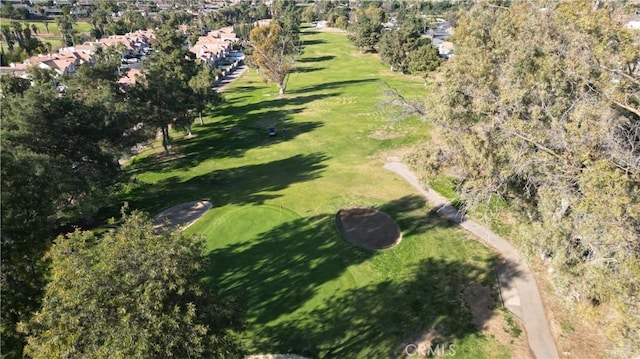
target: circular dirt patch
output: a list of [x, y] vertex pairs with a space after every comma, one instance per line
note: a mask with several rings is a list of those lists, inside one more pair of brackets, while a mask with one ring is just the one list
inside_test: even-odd
[[347, 208], [338, 211], [335, 218], [336, 224], [343, 237], [348, 241], [357, 246], [367, 249], [378, 250], [391, 248], [395, 246], [401, 241], [402, 235], [400, 228], [394, 220], [387, 214], [378, 210], [369, 208]]
[[207, 201], [193, 201], [177, 205], [169, 208], [163, 211], [155, 217], [153, 221], [155, 230], [157, 231], [167, 229], [172, 229], [176, 227], [181, 227], [181, 229], [185, 229], [192, 224], [208, 210], [212, 207], [211, 203]]

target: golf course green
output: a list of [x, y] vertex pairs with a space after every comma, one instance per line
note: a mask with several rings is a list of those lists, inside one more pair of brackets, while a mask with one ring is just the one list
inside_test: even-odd
[[[302, 35], [304, 50], [291, 73], [286, 94], [280, 97], [275, 85], [266, 84], [252, 68], [225, 90], [225, 102], [207, 116], [204, 126], [194, 125], [191, 139], [177, 132], [170, 156], [164, 156], [159, 145], [134, 158], [127, 168], [138, 180], [122, 195], [132, 208], [139, 208], [154, 214], [173, 205], [194, 200], [209, 200], [214, 207], [186, 231], [206, 236], [210, 261], [204, 281], [224, 294], [236, 297], [246, 308], [247, 330], [243, 338], [251, 353], [294, 353], [310, 358], [404, 358], [426, 345], [443, 356], [459, 358], [511, 358], [511, 349], [475, 326], [462, 294], [471, 282], [490, 288], [497, 299], [493, 269], [498, 260], [492, 252], [452, 224], [439, 218], [409, 184], [382, 167], [389, 157], [401, 157], [417, 145], [427, 141], [430, 128], [417, 118], [393, 122], [393, 111], [379, 105], [388, 86], [396, 88], [407, 98], [421, 98], [427, 90], [422, 79], [393, 73], [372, 54], [362, 54], [349, 44], [344, 33], [317, 32], [307, 28]], [[376, 208], [390, 215], [403, 231], [400, 245], [383, 251], [367, 251], [342, 240], [333, 220], [338, 209], [350, 207]], [[428, 344], [418, 340], [428, 332], [436, 333], [436, 339]], [[276, 137], [268, 137], [268, 127], [276, 127]]]

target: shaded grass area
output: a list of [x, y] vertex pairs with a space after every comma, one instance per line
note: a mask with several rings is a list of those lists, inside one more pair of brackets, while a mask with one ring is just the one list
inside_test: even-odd
[[[331, 296], [318, 307], [304, 313], [304, 320], [292, 319], [265, 328], [262, 338], [277, 338], [279, 352], [295, 352], [312, 358], [345, 358], [350, 357], [385, 358], [404, 357], [406, 347], [418, 335], [435, 328], [438, 332], [447, 334], [438, 338], [438, 344], [448, 347], [452, 344], [462, 350], [470, 349], [463, 342], [483, 339], [477, 332], [477, 328], [471, 324], [471, 316], [459, 300], [459, 292], [467, 282], [481, 280], [485, 269], [462, 262], [431, 258], [427, 258], [409, 267], [414, 272], [414, 276], [400, 281], [388, 280], [350, 289]], [[272, 349], [266, 340], [265, 348]]]
[[[265, 84], [253, 69], [228, 87], [223, 105], [208, 114], [205, 126], [194, 126], [194, 137], [188, 138], [177, 132], [170, 156], [162, 157], [159, 145], [136, 157], [125, 169], [136, 179], [119, 198], [132, 207], [156, 213], [170, 206], [192, 200], [209, 200], [214, 207], [187, 231], [207, 236], [210, 263], [204, 280], [224, 294], [238, 297], [246, 306], [248, 329], [244, 340], [252, 353], [292, 352], [310, 357], [368, 358], [403, 357], [403, 346], [423, 331], [435, 328], [441, 333], [441, 340], [456, 345], [457, 358], [509, 357], [509, 349], [482, 334], [471, 322], [469, 311], [460, 299], [463, 288], [473, 281], [496, 290], [492, 270], [498, 261], [490, 251], [429, 209], [406, 182], [382, 168], [381, 152], [400, 150], [418, 143], [428, 129], [415, 119], [390, 123], [384, 108], [379, 107], [385, 82], [399, 88], [405, 97], [420, 97], [424, 92], [423, 82], [388, 72], [374, 55], [361, 55], [348, 44], [343, 33], [303, 33], [304, 52], [289, 79], [287, 95], [278, 96], [276, 86]], [[402, 244], [392, 249], [374, 253], [351, 246], [339, 236], [332, 218], [340, 208], [354, 206], [379, 208], [396, 220], [403, 232]], [[272, 138], [266, 134], [269, 127], [275, 127], [278, 135]]]
[[215, 206], [223, 206], [229, 204], [263, 203], [267, 200], [277, 198], [282, 195], [275, 192], [285, 189], [293, 183], [311, 180], [319, 176], [325, 165], [326, 155], [318, 152], [306, 155], [296, 155], [282, 159], [258, 164], [221, 169], [213, 171], [184, 180], [177, 176], [166, 177], [152, 184], [141, 183], [139, 188], [144, 192], [144, 196], [129, 197], [129, 204], [134, 208], [143, 208], [152, 213], [158, 212], [172, 203], [179, 203], [191, 200], [202, 199], [210, 201]]
[[248, 309], [249, 332], [247, 344], [256, 352], [292, 352], [312, 358], [383, 358], [403, 357], [404, 347], [413, 341], [418, 334], [434, 329], [441, 334], [439, 344], [457, 347], [459, 358], [509, 357], [509, 351], [482, 335], [472, 323], [471, 315], [460, 295], [471, 282], [493, 288], [492, 268], [501, 262], [497, 257], [486, 254], [476, 242], [460, 242], [464, 235], [433, 212], [424, 213], [424, 200], [417, 196], [406, 196], [381, 206], [405, 227], [407, 237], [396, 249], [380, 252], [367, 251], [353, 246], [340, 238], [333, 221], [333, 212], [305, 218], [285, 207], [256, 205], [232, 206], [212, 215], [209, 220], [201, 222], [196, 230], [211, 239], [210, 266], [206, 280], [211, 285], [242, 300]]

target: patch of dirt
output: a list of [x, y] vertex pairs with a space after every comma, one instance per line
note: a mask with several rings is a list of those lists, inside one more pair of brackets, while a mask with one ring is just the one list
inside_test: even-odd
[[163, 211], [154, 218], [153, 222], [155, 231], [172, 230], [178, 227], [182, 230], [186, 229], [198, 219], [207, 211], [212, 207], [211, 203], [207, 201], [193, 201], [180, 204], [169, 208]]
[[399, 244], [402, 238], [402, 234], [398, 225], [390, 216], [383, 212], [370, 208], [346, 208], [338, 211], [335, 217], [336, 225], [344, 238], [351, 243], [362, 248], [373, 250], [378, 250], [391, 248]]
[[368, 136], [369, 137], [378, 140], [384, 140], [398, 138], [404, 136], [404, 134], [399, 132], [393, 132], [381, 130], [377, 130]]
[[323, 26], [325, 27], [314, 27], [313, 29], [316, 31], [332, 33], [346, 33], [347, 31], [345, 30], [333, 27]]
[[435, 350], [433, 344], [439, 345], [437, 342], [447, 341], [436, 329], [430, 329], [414, 335], [408, 338], [397, 348], [397, 352], [401, 353], [407, 357], [411, 357], [415, 356], [420, 357], [425, 357], [430, 354]]
[[[557, 296], [550, 281], [547, 269], [539, 259], [529, 261], [529, 265], [535, 275], [553, 335], [561, 358], [603, 358], [613, 356], [608, 352], [614, 349], [614, 344], [606, 338], [597, 320], [588, 321], [580, 317], [576, 310], [572, 311], [567, 304], [563, 303], [563, 299]], [[596, 315], [605, 319], [607, 307], [602, 305], [598, 308], [600, 312]]]
[[463, 297], [465, 302], [471, 311], [473, 318], [473, 322], [477, 329], [481, 330], [485, 328], [485, 323], [493, 316], [493, 309], [495, 306], [495, 301], [491, 295], [491, 289], [476, 283], [472, 283], [463, 290]]
[[[504, 315], [495, 309], [496, 303], [490, 289], [477, 283], [472, 283], [463, 290], [463, 298], [465, 303], [469, 308], [473, 318], [473, 322], [477, 329], [487, 336], [491, 337], [512, 350], [512, 358], [527, 359], [534, 358], [529, 349], [526, 335], [522, 329], [524, 326], [514, 315], [512, 318], [512, 324], [507, 323]], [[517, 325], [522, 331], [517, 338], [512, 332], [511, 326]]]
[[[522, 333], [516, 338], [510, 331], [510, 324], [506, 322], [505, 315], [498, 313], [493, 315], [490, 319], [486, 321], [482, 333], [486, 336], [493, 338], [502, 344], [511, 349], [511, 358], [516, 359], [535, 359], [529, 348], [526, 334], [523, 329]], [[524, 328], [523, 324], [517, 317], [513, 316], [513, 322], [520, 328]]]

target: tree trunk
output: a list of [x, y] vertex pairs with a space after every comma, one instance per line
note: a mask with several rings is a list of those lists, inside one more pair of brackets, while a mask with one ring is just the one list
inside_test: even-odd
[[170, 139], [169, 138], [168, 127], [165, 125], [163, 125], [161, 129], [162, 131], [162, 142], [165, 156], [168, 156], [169, 154], [169, 143]]
[[204, 126], [205, 125], [203, 120], [202, 113], [201, 111], [199, 114], [200, 125]]

